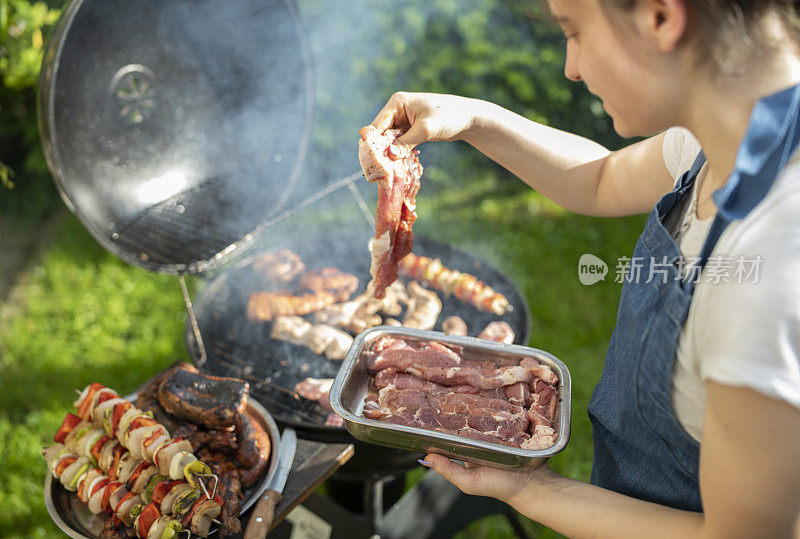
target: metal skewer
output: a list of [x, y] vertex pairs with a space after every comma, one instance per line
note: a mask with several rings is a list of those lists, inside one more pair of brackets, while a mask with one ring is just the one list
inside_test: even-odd
[[293, 391], [283, 387], [275, 383], [273, 383], [271, 377], [267, 377], [259, 382], [269, 386], [292, 397], [299, 402], [301, 398], [299, 394]]
[[205, 474], [195, 474], [195, 477], [199, 478], [208, 477], [213, 477], [215, 481], [213, 489], [211, 494], [209, 496], [208, 490], [204, 483], [202, 479], [198, 479], [198, 483], [199, 483], [204, 493], [209, 500], [215, 496], [216, 492], [219, 482], [219, 478], [216, 474], [210, 473], [212, 474], [203, 473]]

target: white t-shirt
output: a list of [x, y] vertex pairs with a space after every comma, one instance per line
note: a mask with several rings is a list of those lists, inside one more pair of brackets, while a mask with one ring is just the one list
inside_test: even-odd
[[[710, 380], [727, 385], [751, 388], [767, 396], [783, 400], [800, 409], [800, 161], [793, 159], [780, 174], [764, 199], [742, 220], [731, 223], [722, 234], [695, 289], [688, 316], [680, 336], [673, 369], [672, 402], [677, 419], [694, 439], [701, 441], [706, 400], [705, 382]], [[676, 182], [690, 167], [700, 150], [699, 142], [685, 128], [671, 128], [666, 135], [663, 147], [664, 162]], [[700, 220], [694, 215], [687, 229], [676, 238], [685, 259], [698, 256], [713, 218]]]

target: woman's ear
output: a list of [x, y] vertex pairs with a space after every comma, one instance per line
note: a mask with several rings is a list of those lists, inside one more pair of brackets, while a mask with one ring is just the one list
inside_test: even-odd
[[659, 51], [666, 53], [674, 52], [678, 44], [686, 33], [688, 22], [686, 0], [640, 0], [637, 4], [634, 14], [637, 28], [641, 34], [647, 36]]

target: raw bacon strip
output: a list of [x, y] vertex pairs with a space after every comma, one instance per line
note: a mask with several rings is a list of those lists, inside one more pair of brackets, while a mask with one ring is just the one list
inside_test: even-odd
[[558, 381], [558, 377], [549, 366], [540, 363], [534, 359], [530, 358], [524, 358], [520, 363], [520, 365], [528, 370], [532, 374], [533, 378], [531, 381], [531, 385], [538, 379], [543, 381], [549, 385], [555, 385]]
[[444, 432], [496, 443], [518, 447], [531, 438], [526, 432], [528, 422], [522, 408], [497, 399], [488, 399], [475, 395], [452, 393], [441, 395], [429, 394], [422, 390], [400, 390], [389, 386], [379, 391], [379, 403], [382, 421]]
[[413, 244], [412, 226], [417, 217], [415, 210], [415, 200], [423, 170], [418, 157], [418, 151], [413, 151], [403, 159], [392, 159], [389, 154], [389, 147], [402, 132], [398, 130], [386, 130], [381, 134], [372, 124], [360, 129], [359, 159], [365, 178], [370, 182], [378, 182], [378, 200], [375, 219], [375, 236], [369, 245], [372, 256], [371, 270], [372, 280], [368, 286], [376, 298], [382, 298], [386, 288], [397, 279], [399, 262], [411, 251]]
[[[387, 368], [376, 373], [374, 380], [374, 385], [378, 390], [391, 385], [400, 390], [409, 389], [418, 389], [423, 390], [429, 393], [437, 393], [441, 394], [453, 392], [480, 395], [486, 398], [495, 398], [521, 405], [521, 402], [514, 402], [508, 397], [509, 389], [523, 386], [527, 391], [527, 384], [521, 383], [492, 390], [481, 390], [470, 385], [465, 385], [447, 386], [428, 381], [408, 373], [397, 372], [397, 370], [392, 368]], [[530, 395], [529, 389], [527, 394]]]
[[527, 415], [532, 427], [540, 426], [547, 427], [552, 427], [552, 422], [555, 415], [555, 410], [558, 400], [557, 392], [555, 387], [549, 385], [538, 379], [535, 383], [535, 389], [531, 396], [531, 405], [527, 412]]
[[372, 371], [379, 371], [390, 367], [399, 372], [406, 372], [429, 381], [448, 386], [469, 385], [482, 390], [491, 390], [520, 382], [529, 383], [532, 377], [531, 371], [522, 366], [499, 367], [492, 362], [472, 361], [462, 363], [462, 359], [453, 351], [437, 343], [427, 343], [423, 348], [417, 348], [402, 341], [395, 341], [368, 360], [368, 368]]
[[537, 425], [534, 430], [530, 438], [522, 443], [520, 446], [523, 449], [537, 450], [546, 449], [554, 445], [558, 435], [553, 428], [540, 425]]

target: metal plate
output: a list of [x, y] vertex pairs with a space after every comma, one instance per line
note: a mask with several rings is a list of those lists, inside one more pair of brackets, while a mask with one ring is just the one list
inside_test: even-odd
[[[87, 505], [81, 502], [75, 493], [67, 491], [58, 480], [54, 479], [52, 473], [48, 471], [45, 482], [44, 491], [45, 503], [49, 514], [56, 525], [69, 536], [76, 539], [96, 539], [105, 525], [105, 520], [90, 512]], [[254, 399], [248, 399], [246, 412], [265, 429], [269, 436], [271, 445], [269, 465], [259, 481], [242, 491], [245, 498], [241, 505], [239, 514], [241, 515], [256, 503], [260, 495], [266, 488], [276, 471], [277, 459], [280, 449], [280, 437], [277, 425], [267, 410]], [[136, 397], [136, 393], [125, 397], [132, 402]]]
[[[330, 394], [330, 400], [335, 412], [344, 418], [346, 427], [353, 436], [362, 441], [394, 448], [425, 453], [432, 452], [460, 460], [511, 469], [532, 469], [539, 465], [547, 458], [565, 449], [570, 433], [571, 399], [571, 384], [569, 371], [563, 362], [545, 351], [516, 345], [509, 345], [468, 337], [451, 336], [438, 332], [381, 326], [363, 332], [357, 336], [333, 384]], [[530, 357], [551, 367], [559, 377], [558, 388], [559, 401], [554, 422], [558, 427], [559, 435], [554, 446], [541, 450], [530, 450], [496, 444], [420, 428], [392, 424], [362, 417], [364, 398], [367, 392], [370, 375], [367, 369], [364, 352], [381, 336], [391, 336], [415, 341], [430, 340], [458, 346], [463, 350], [462, 360], [486, 360], [487, 356], [507, 364], [518, 364], [521, 359]]]
[[[249, 320], [245, 311], [250, 293], [266, 289], [268, 282], [250, 267], [258, 254], [254, 254], [234, 264], [209, 281], [206, 286], [193, 300], [208, 359], [202, 370], [216, 376], [232, 376], [246, 380], [251, 384], [251, 395], [268, 404], [277, 422], [296, 429], [303, 437], [325, 441], [353, 441], [343, 427], [324, 426], [324, 421], [328, 413], [315, 403], [305, 400], [297, 401], [279, 389], [292, 390], [295, 384], [307, 377], [320, 378], [335, 378], [341, 364], [314, 353], [307, 348], [269, 338], [271, 323]], [[416, 236], [413, 251], [416, 255], [440, 258], [446, 267], [474, 275], [507, 297], [514, 309], [502, 316], [480, 311], [452, 297], [447, 298], [440, 295], [444, 306], [434, 329], [441, 329], [441, 323], [448, 315], [459, 315], [467, 321], [471, 334], [478, 334], [490, 321], [503, 320], [510, 324], [516, 334], [515, 343], [526, 344], [529, 338], [530, 318], [527, 302], [521, 292], [505, 274], [474, 255], [445, 243]], [[299, 254], [309, 269], [333, 265], [360, 278], [360, 286], [354, 295], [360, 294], [368, 283], [370, 259], [366, 244], [372, 235], [371, 229], [363, 236], [341, 232], [310, 237], [301, 235], [283, 244]], [[187, 346], [196, 363], [199, 356], [191, 328], [188, 323], [184, 332]]]

